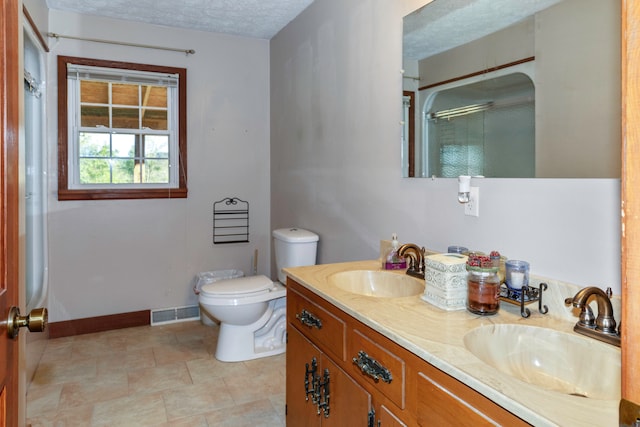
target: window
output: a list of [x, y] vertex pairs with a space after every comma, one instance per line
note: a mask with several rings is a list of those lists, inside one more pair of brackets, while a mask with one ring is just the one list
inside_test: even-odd
[[58, 56], [59, 133], [58, 148], [59, 157], [58, 200], [161, 198], [183, 198], [187, 196], [186, 177], [186, 69]]

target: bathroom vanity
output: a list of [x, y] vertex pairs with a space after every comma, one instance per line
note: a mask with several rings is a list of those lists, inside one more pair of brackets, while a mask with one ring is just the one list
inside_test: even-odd
[[[573, 323], [537, 314], [525, 319], [521, 317], [517, 307], [504, 307], [497, 316], [481, 317], [464, 311], [444, 311], [423, 301], [418, 294], [400, 296], [374, 293], [341, 282], [353, 278], [343, 272], [364, 272], [380, 270], [377, 260], [284, 269], [287, 274], [287, 425], [347, 425], [378, 426], [449, 425], [465, 426], [490, 425], [590, 425], [616, 425], [619, 396], [610, 399], [578, 397], [531, 384], [504, 373], [481, 361], [465, 347], [464, 336], [480, 327], [505, 324], [526, 325], [572, 333]], [[406, 279], [402, 272], [386, 273], [402, 275], [397, 287], [404, 287]], [[422, 285], [422, 280], [410, 278], [418, 284]]]

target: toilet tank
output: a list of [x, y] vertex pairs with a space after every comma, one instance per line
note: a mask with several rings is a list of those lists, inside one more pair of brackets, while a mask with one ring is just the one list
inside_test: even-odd
[[278, 273], [278, 281], [284, 284], [286, 280], [286, 275], [282, 272], [282, 268], [311, 265], [316, 264], [317, 244], [319, 239], [318, 235], [310, 231], [299, 228], [285, 228], [274, 230], [273, 233], [276, 265]]

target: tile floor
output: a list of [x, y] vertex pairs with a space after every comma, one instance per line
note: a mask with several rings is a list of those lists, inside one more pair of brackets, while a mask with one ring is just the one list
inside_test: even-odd
[[245, 362], [229, 363], [218, 362], [213, 356], [218, 329], [195, 322], [186, 322], [159, 326], [146, 326], [49, 340], [27, 394], [27, 424], [33, 427], [118, 426], [254, 426], [279, 427], [285, 425], [284, 411], [285, 399], [285, 354]]

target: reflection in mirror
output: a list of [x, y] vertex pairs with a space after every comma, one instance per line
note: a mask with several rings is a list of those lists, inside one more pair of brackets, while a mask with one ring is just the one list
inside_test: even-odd
[[428, 149], [424, 151], [418, 176], [457, 177], [461, 175], [496, 177], [516, 177], [533, 178], [535, 173], [535, 97], [533, 81], [525, 73], [513, 73], [493, 78], [472, 79], [477, 81], [442, 89], [434, 88], [425, 94], [424, 138]]
[[[433, 1], [404, 18], [404, 100], [412, 93], [415, 104], [414, 114], [404, 118], [403, 143], [403, 177], [445, 177], [480, 174], [489, 177], [620, 178], [620, 3], [614, 1], [582, 0], [473, 0], [462, 3], [443, 0]], [[514, 89], [514, 94], [491, 93], [490, 85], [500, 81], [498, 77], [519, 72], [522, 66], [528, 67], [529, 88]], [[533, 114], [533, 123], [499, 118], [502, 109], [494, 106], [530, 98], [529, 115]], [[438, 111], [493, 102], [493, 108], [448, 120], [432, 115]], [[481, 131], [482, 137], [469, 142], [457, 136]], [[444, 99], [463, 96], [465, 100], [456, 106]], [[522, 134], [532, 135], [533, 143], [522, 143]], [[467, 94], [477, 92], [477, 100]], [[459, 86], [467, 89], [452, 89]]]

